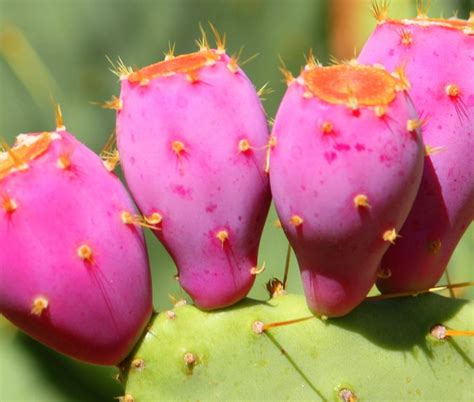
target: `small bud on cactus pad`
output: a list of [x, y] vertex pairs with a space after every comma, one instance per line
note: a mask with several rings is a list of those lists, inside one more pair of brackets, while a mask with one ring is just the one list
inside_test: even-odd
[[56, 350], [83, 361], [99, 364], [117, 364], [126, 357], [146, 326], [152, 311], [152, 297], [148, 261], [143, 235], [140, 228], [122, 223], [121, 216], [122, 211], [134, 212], [134, 206], [119, 179], [105, 169], [99, 157], [79, 142], [67, 131], [20, 135], [15, 146], [0, 154], [0, 245], [0, 312], [25, 332]]
[[346, 314], [362, 301], [375, 281], [380, 260], [390, 244], [397, 242], [398, 232], [410, 209], [421, 179], [424, 151], [415, 113], [407, 99], [402, 73], [392, 75], [382, 68], [374, 68], [353, 63], [323, 68], [311, 59], [299, 78], [292, 80], [276, 116], [273, 133], [277, 145], [272, 149], [270, 175], [273, 197], [280, 220], [298, 259], [308, 305], [315, 314], [338, 316]]
[[159, 214], [160, 221], [155, 234], [170, 253], [178, 268], [180, 284], [190, 295], [197, 306], [203, 309], [214, 309], [230, 305], [245, 297], [254, 282], [257, 263], [258, 246], [270, 203], [269, 179], [264, 170], [268, 131], [264, 111], [255, 88], [236, 63], [236, 59], [228, 57], [221, 46], [216, 50], [209, 49], [204, 41], [199, 52], [174, 57], [170, 53], [164, 61], [121, 76], [121, 108], [117, 113], [117, 139], [122, 165], [128, 185], [143, 214], [148, 217]]
[[302, 296], [288, 294], [263, 302], [247, 300], [218, 314], [203, 312], [190, 305], [174, 308], [174, 318], [169, 320], [169, 313], [163, 312], [154, 317], [148, 332], [131, 355], [121, 366], [126, 395], [138, 402], [159, 400], [174, 401], [337, 401], [344, 402], [373, 401], [472, 401], [472, 368], [474, 357], [474, 343], [472, 338], [454, 335], [474, 327], [474, 302], [446, 298], [432, 294], [384, 301], [367, 301], [350, 314], [342, 318], [323, 320], [311, 315]]
[[416, 108], [424, 120], [422, 133], [426, 151], [423, 176], [417, 196], [410, 214], [401, 231], [401, 237], [388, 251], [383, 258], [381, 267], [392, 274], [377, 281], [378, 288], [384, 293], [414, 291], [431, 287], [440, 279], [458, 242], [474, 217], [474, 166], [473, 162], [474, 140], [474, 21], [430, 19], [423, 15], [413, 20], [395, 20], [380, 18], [378, 25], [365, 45], [358, 59], [363, 63], [380, 63], [390, 70], [403, 64], [407, 79], [411, 85], [410, 95]]

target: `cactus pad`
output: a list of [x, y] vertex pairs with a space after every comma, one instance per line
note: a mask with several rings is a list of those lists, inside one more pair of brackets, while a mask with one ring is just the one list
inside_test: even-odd
[[[406, 400], [468, 400], [474, 356], [474, 343], [465, 337], [437, 339], [430, 333], [434, 324], [441, 323], [447, 328], [472, 329], [474, 325], [474, 303], [429, 294], [415, 297], [378, 301], [368, 300], [346, 317], [326, 320], [311, 316], [303, 296], [290, 295], [278, 296], [267, 302], [260, 302], [248, 299], [229, 309], [215, 312], [203, 312], [191, 305], [181, 306], [155, 316], [147, 333], [129, 359], [122, 364], [122, 377], [126, 384], [126, 400], [140, 402], [160, 399], [165, 400], [340, 400], [345, 401]], [[291, 325], [268, 328], [268, 323], [290, 320], [303, 317], [312, 317]]]

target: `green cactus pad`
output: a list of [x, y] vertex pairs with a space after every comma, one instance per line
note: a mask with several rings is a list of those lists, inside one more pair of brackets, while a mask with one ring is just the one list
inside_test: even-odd
[[439, 340], [430, 333], [435, 324], [443, 324], [446, 328], [460, 330], [474, 330], [474, 302], [427, 294], [421, 296], [379, 301], [367, 301], [346, 317], [326, 320], [314, 317], [294, 324], [269, 328], [259, 334], [257, 321], [266, 324], [311, 316], [303, 296], [293, 295], [279, 296], [267, 302], [248, 300], [225, 310], [214, 312], [203, 312], [190, 305], [181, 306], [155, 316], [146, 334], [129, 359], [122, 364], [122, 378], [126, 385], [126, 399], [138, 402], [165, 400], [191, 401], [220, 400], [312, 400], [344, 401], [473, 400], [472, 387], [474, 375], [474, 338], [458, 336]]

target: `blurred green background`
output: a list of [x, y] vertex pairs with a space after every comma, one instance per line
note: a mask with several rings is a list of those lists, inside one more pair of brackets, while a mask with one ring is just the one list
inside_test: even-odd
[[[274, 92], [266, 97], [265, 106], [269, 118], [273, 117], [286, 87], [278, 70], [279, 55], [296, 75], [304, 61], [303, 55], [312, 47], [320, 61], [326, 63], [332, 55], [340, 59], [353, 57], [376, 24], [370, 16], [370, 0], [364, 0], [128, 0], [0, 0], [0, 135], [10, 143], [18, 133], [55, 129], [52, 98], [61, 104], [67, 128], [94, 150], [100, 151], [114, 127], [114, 114], [90, 103], [106, 100], [118, 92], [118, 81], [109, 71], [106, 55], [115, 60], [119, 56], [129, 65], [143, 66], [161, 60], [169, 42], [176, 43], [177, 54], [193, 51], [199, 34], [198, 25], [211, 21], [219, 31], [227, 33], [229, 53], [236, 52], [244, 45], [243, 59], [258, 53], [258, 57], [245, 66], [246, 73], [258, 88], [268, 81]], [[0, 401], [111, 401], [123, 391], [113, 379], [116, 370], [81, 364], [54, 353], [15, 330], [4, 318], [0, 316]], [[287, 245], [283, 232], [274, 226], [275, 214], [272, 210], [265, 229], [260, 252], [260, 263], [266, 262], [266, 271], [258, 277], [250, 296], [262, 299], [266, 297], [265, 284], [272, 276], [282, 277]], [[171, 306], [170, 296], [185, 297], [174, 278], [175, 267], [161, 245], [148, 233], [149, 249], [153, 272], [154, 300], [157, 310]], [[453, 257], [449, 269], [452, 283], [472, 279], [474, 255], [474, 230], [471, 226]], [[466, 18], [472, 5], [470, 0], [440, 0], [431, 2], [430, 15], [450, 17], [457, 9], [459, 17]], [[415, 2], [408, 0], [392, 0], [390, 16], [415, 16]], [[298, 270], [292, 257], [288, 287], [290, 291], [302, 293]], [[474, 298], [473, 288], [457, 292], [462, 297]]]

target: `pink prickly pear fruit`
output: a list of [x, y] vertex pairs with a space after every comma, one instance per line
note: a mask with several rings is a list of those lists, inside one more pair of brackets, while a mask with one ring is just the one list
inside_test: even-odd
[[147, 324], [152, 312], [152, 295], [147, 253], [142, 230], [134, 226], [129, 219], [134, 216], [134, 206], [119, 179], [105, 169], [99, 157], [64, 130], [52, 132], [19, 135], [15, 146], [0, 154], [0, 296], [0, 313], [29, 335], [56, 350], [79, 360], [102, 365], [117, 364], [127, 356]]
[[378, 266], [385, 251], [394, 242], [413, 202], [421, 177], [424, 150], [419, 131], [419, 121], [407, 100], [403, 71], [391, 74], [384, 69], [366, 66], [355, 63], [323, 67], [311, 59], [298, 79], [288, 78], [289, 87], [277, 112], [273, 133], [276, 143], [271, 152], [270, 180], [275, 205], [283, 227], [297, 257], [309, 308], [318, 315], [343, 316], [361, 303], [376, 280]]
[[178, 56], [168, 55], [165, 60], [133, 72], [124, 70], [121, 76], [120, 108], [117, 112], [117, 141], [123, 170], [130, 189], [140, 209], [148, 219], [161, 225], [154, 232], [170, 253], [177, 266], [180, 284], [200, 309], [215, 309], [234, 304], [246, 296], [254, 282], [257, 269], [258, 246], [271, 199], [268, 176], [265, 171], [266, 150], [269, 137], [265, 114], [258, 95], [252, 84], [237, 64], [237, 60], [226, 55], [222, 41], [218, 41], [217, 50], [210, 49], [204, 39], [199, 52]]
[[474, 167], [473, 163], [474, 137], [474, 20], [465, 21], [456, 19], [444, 20], [427, 18], [425, 12], [412, 20], [388, 20], [385, 12], [377, 15], [379, 23], [364, 47], [358, 59], [363, 63], [381, 63], [389, 69], [404, 64], [406, 75], [411, 85], [410, 95], [417, 110], [425, 119], [422, 134], [426, 149], [423, 177], [414, 205], [401, 231], [401, 237], [394, 246], [390, 247], [380, 265], [389, 275], [378, 280], [377, 286], [384, 293], [415, 291], [429, 288], [435, 285], [441, 277], [458, 242], [474, 217]]

